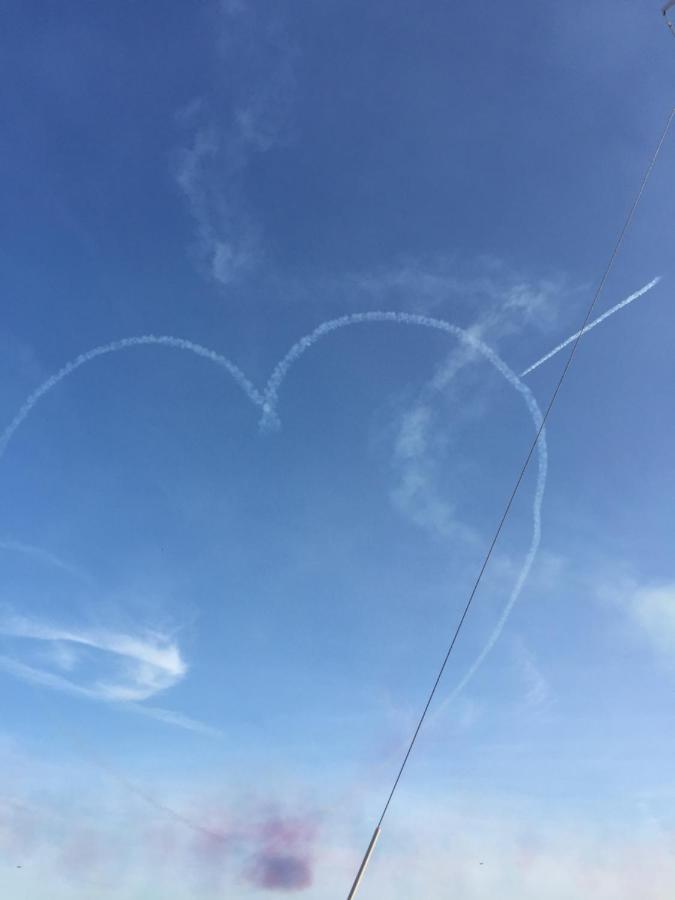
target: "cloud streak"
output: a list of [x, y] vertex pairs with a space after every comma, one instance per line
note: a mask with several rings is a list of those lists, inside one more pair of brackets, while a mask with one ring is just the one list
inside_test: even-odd
[[90, 685], [83, 685], [49, 671], [24, 664], [5, 655], [0, 659], [0, 663], [6, 671], [31, 682], [80, 695], [112, 702], [136, 702], [148, 699], [178, 683], [187, 674], [187, 667], [177, 646], [161, 634], [149, 633], [139, 636], [102, 629], [92, 631], [69, 629], [15, 615], [6, 615], [0, 619], [0, 635], [6, 638], [79, 646], [102, 653], [115, 664], [114, 676], [96, 679]]
[[244, 190], [246, 172], [253, 159], [267, 153], [287, 139], [291, 102], [294, 92], [293, 55], [290, 44], [282, 28], [272, 20], [260, 21], [256, 8], [246, 3], [231, 2], [221, 5], [216, 31], [221, 73], [211, 97], [196, 99], [176, 116], [184, 127], [192, 129], [191, 141], [177, 153], [173, 170], [175, 180], [186, 201], [195, 225], [196, 239], [193, 247], [198, 266], [207, 277], [222, 287], [229, 287], [253, 270], [262, 258], [261, 229], [249, 209]]
[[235, 199], [232, 195], [226, 199], [215, 187], [218, 177], [212, 170], [220, 171], [220, 179], [230, 183], [230, 194], [237, 171], [244, 167], [243, 149], [226, 163], [224, 159], [223, 140], [213, 125], [197, 129], [191, 145], [181, 151], [175, 171], [175, 179], [186, 200], [196, 228], [195, 254], [200, 268], [211, 278], [223, 286], [228, 286], [253, 267], [259, 256], [258, 240], [254, 230], [241, 211], [235, 215]]
[[434, 414], [430, 404], [422, 401], [403, 415], [394, 445], [393, 464], [399, 481], [390, 493], [393, 504], [416, 525], [432, 535], [446, 540], [470, 538], [469, 529], [457, 520], [453, 506], [439, 496], [436, 486], [439, 466], [437, 441], [432, 433]]
[[675, 582], [667, 582], [652, 584], [639, 584], [631, 578], [612, 586], [603, 585], [598, 596], [618, 602], [633, 629], [665, 663], [675, 667]]

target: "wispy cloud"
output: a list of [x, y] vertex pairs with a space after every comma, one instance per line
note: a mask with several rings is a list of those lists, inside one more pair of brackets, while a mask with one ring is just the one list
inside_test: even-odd
[[[64, 627], [5, 612], [0, 618], [0, 633], [7, 652], [0, 654], [0, 668], [9, 674], [26, 682], [87, 699], [106, 702], [165, 723], [210, 736], [220, 735], [217, 730], [184, 714], [145, 703], [149, 699], [171, 688], [184, 678], [188, 670], [179, 648], [169, 636], [157, 631], [148, 631], [135, 635], [102, 628], [88, 630]], [[80, 673], [92, 671], [97, 674], [79, 677]]]
[[406, 410], [401, 416], [394, 444], [392, 465], [396, 476], [396, 482], [390, 493], [393, 504], [417, 526], [422, 528], [434, 536], [446, 539], [469, 537], [468, 529], [458, 521], [453, 504], [439, 493], [437, 482], [445, 442], [439, 433], [436, 421], [436, 414], [431, 405], [422, 401]]
[[[209, 277], [227, 287], [252, 268], [260, 256], [259, 240], [255, 228], [241, 207], [239, 177], [245, 162], [241, 149], [228, 160], [228, 151], [233, 152], [214, 124], [210, 124], [196, 127], [191, 145], [180, 152], [175, 170], [176, 180], [187, 201], [196, 229], [196, 238], [193, 250], [198, 267]], [[194, 112], [189, 118], [197, 118]]]
[[6, 615], [0, 621], [0, 634], [6, 637], [26, 639], [79, 646], [105, 652], [119, 658], [117, 680], [99, 679], [86, 688], [59, 676], [19, 664], [16, 673], [23, 671], [33, 680], [64, 689], [68, 687], [77, 693], [83, 692], [90, 696], [112, 701], [137, 701], [144, 700], [176, 684], [188, 671], [177, 646], [164, 636], [157, 633], [148, 633], [141, 636], [130, 635], [102, 629], [91, 631], [69, 629], [15, 615]]
[[197, 98], [177, 114], [178, 121], [190, 135], [188, 142], [175, 156], [174, 175], [195, 223], [196, 237], [193, 249], [198, 266], [205, 275], [224, 287], [230, 286], [254, 269], [263, 257], [261, 229], [245, 197], [245, 173], [252, 159], [271, 150], [288, 139], [289, 114], [294, 91], [293, 52], [283, 28], [273, 19], [266, 19], [250, 4], [229, 1], [220, 5], [220, 30], [216, 38], [221, 64], [221, 77], [211, 96]]
[[[18, 614], [7, 604], [0, 608], [0, 647], [10, 652], [0, 652], [0, 670], [26, 682], [94, 701], [102, 701], [167, 724], [211, 737], [222, 737], [219, 730], [179, 712], [147, 704], [147, 700], [172, 687], [186, 676], [189, 668], [172, 636], [158, 629], [148, 629], [132, 634], [109, 628], [68, 627]], [[11, 540], [0, 541], [0, 550], [23, 554], [32, 559], [66, 572], [91, 586], [92, 580], [87, 574], [42, 548]]]
[[626, 599], [626, 608], [632, 622], [636, 626], [640, 633], [659, 654], [675, 666], [675, 583], [671, 582], [658, 585], [646, 586], [634, 586], [628, 593]]
[[561, 301], [574, 292], [561, 275], [539, 276], [518, 271], [495, 257], [481, 256], [469, 262], [452, 257], [437, 257], [430, 259], [412, 259], [368, 272], [353, 275], [349, 280], [363, 296], [394, 307], [400, 304], [410, 309], [434, 313], [451, 308], [456, 314], [470, 308], [475, 324], [480, 326], [486, 339], [491, 341], [529, 325], [547, 332], [557, 322]]
[[518, 673], [524, 688], [524, 695], [522, 705], [529, 711], [541, 709], [550, 702], [552, 695], [551, 686], [534, 655], [521, 640], [515, 643], [514, 656]]
[[[415, 524], [438, 538], [472, 540], [475, 536], [470, 527], [459, 518], [454, 500], [448, 493], [448, 484], [442, 485], [440, 473], [447, 470], [448, 455], [457, 450], [456, 437], [460, 427], [458, 415], [469, 421], [487, 414], [487, 389], [474, 390], [470, 399], [456, 396], [451, 419], [447, 414], [448, 404], [458, 391], [460, 377], [465, 378], [473, 365], [482, 361], [482, 355], [466, 344], [456, 344], [437, 365], [432, 375], [413, 398], [401, 402], [387, 431], [393, 436], [392, 466], [395, 482], [390, 495], [395, 507]], [[395, 305], [398, 299], [431, 310], [454, 303], [457, 307], [452, 320], [460, 319], [470, 300], [473, 322], [465, 330], [494, 347], [506, 338], [533, 327], [546, 332], [556, 320], [559, 306], [566, 293], [563, 279], [526, 277], [494, 259], [487, 259], [462, 267], [450, 261], [439, 261], [427, 268], [419, 262], [364, 276], [360, 282], [361, 287], [388, 305]]]
[[[0, 636], [11, 641], [11, 653], [0, 653], [0, 670], [29, 683], [89, 700], [101, 701], [160, 722], [210, 737], [220, 737], [221, 733], [211, 726], [178, 712], [144, 702], [174, 686], [186, 676], [188, 668], [178, 647], [169, 636], [156, 631], [149, 631], [135, 635], [104, 629], [88, 630], [62, 627], [5, 612], [0, 619]], [[93, 670], [100, 673], [98, 677], [78, 680], [79, 673]]]
[[172, 726], [178, 727], [211, 738], [220, 738], [224, 735], [221, 730], [181, 713], [168, 709], [149, 705], [145, 703], [125, 703], [124, 708]]

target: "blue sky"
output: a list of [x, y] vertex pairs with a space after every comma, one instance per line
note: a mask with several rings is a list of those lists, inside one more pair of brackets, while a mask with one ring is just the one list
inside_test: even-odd
[[[657, 10], [636, 3], [473, 5], [227, 0], [194, 4], [8, 3], [3, 15], [2, 182], [0, 410], [4, 428], [0, 452], [0, 888], [6, 896], [70, 898], [189, 898], [345, 895], [533, 434], [532, 402], [544, 408], [565, 360], [563, 351], [518, 381], [516, 376], [577, 330], [671, 105], [675, 46]], [[660, 281], [584, 338], [547, 427], [548, 470], [542, 501], [535, 467], [528, 473], [394, 801], [362, 897], [571, 898], [666, 898], [675, 890], [674, 792], [675, 574], [672, 551], [675, 486], [673, 246], [675, 135], [671, 134], [595, 314]], [[294, 344], [323, 323], [376, 309], [424, 322], [356, 321], [311, 340], [273, 376]], [[277, 427], [261, 427], [262, 406], [273, 401]], [[521, 592], [516, 588], [533, 547], [537, 552]], [[450, 323], [450, 332], [422, 326], [431, 319]], [[541, 542], [533, 522], [541, 499]]]

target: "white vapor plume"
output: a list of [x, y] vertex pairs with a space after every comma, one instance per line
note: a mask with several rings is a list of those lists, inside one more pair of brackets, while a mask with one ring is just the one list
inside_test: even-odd
[[521, 372], [521, 378], [529, 374], [551, 358], [567, 346], [614, 314], [621, 309], [638, 299], [658, 284], [661, 278], [658, 276], [640, 289], [612, 307], [600, 316], [587, 325], [581, 330], [573, 334], [540, 359]]
[[221, 287], [229, 288], [254, 270], [265, 256], [260, 225], [246, 192], [247, 172], [252, 164], [260, 164], [267, 154], [291, 140], [292, 107], [295, 94], [295, 52], [282, 24], [276, 15], [262, 26], [254, 4], [231, 1], [220, 4], [221, 16], [214, 20], [217, 35], [216, 78], [212, 88], [177, 112], [177, 121], [191, 132], [186, 143], [175, 155], [173, 170], [176, 182], [185, 199], [195, 226], [195, 239], [192, 251], [200, 270]]
[[145, 703], [125, 702], [123, 708], [169, 725], [173, 726], [212, 738], [223, 738], [223, 732], [216, 728], [178, 712], [168, 709], [148, 705]]
[[259, 406], [262, 402], [262, 397], [256, 389], [237, 366], [225, 357], [209, 349], [185, 339], [168, 336], [142, 335], [122, 339], [99, 346], [78, 356], [69, 362], [32, 392], [24, 402], [14, 418], [0, 436], [0, 460], [16, 431], [39, 400], [67, 376], [83, 365], [100, 356], [138, 346], [153, 345], [165, 346], [194, 353], [226, 369], [253, 403]]

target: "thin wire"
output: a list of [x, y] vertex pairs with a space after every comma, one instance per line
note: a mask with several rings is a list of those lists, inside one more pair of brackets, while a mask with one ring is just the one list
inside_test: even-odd
[[585, 328], [591, 317], [597, 301], [601, 294], [645, 190], [675, 117], [675, 106], [670, 112], [664, 129], [652, 158], [645, 172], [638, 192], [623, 225], [599, 284], [594, 294], [581, 327], [571, 349], [544, 413], [539, 428], [527, 454], [482, 564], [455, 632], [416, 727], [377, 824], [377, 830], [381, 827], [399, 783], [447, 664], [503, 527], [555, 401], [572, 362]]

